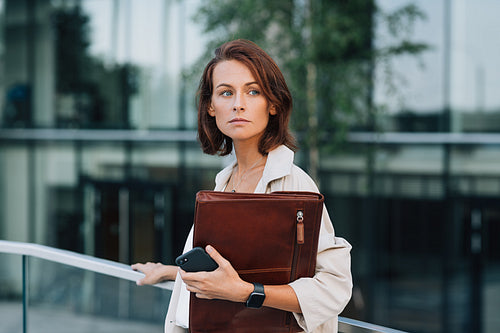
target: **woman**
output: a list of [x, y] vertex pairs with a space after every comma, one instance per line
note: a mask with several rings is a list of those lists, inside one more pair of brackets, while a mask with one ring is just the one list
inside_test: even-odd
[[[206, 66], [199, 86], [198, 120], [198, 135], [204, 152], [210, 154], [229, 155], [234, 149], [235, 161], [216, 176], [215, 191], [225, 191], [259, 193], [269, 193], [275, 191], [319, 191], [314, 182], [303, 170], [293, 164], [295, 144], [288, 128], [289, 119], [292, 108], [292, 99], [282, 73], [272, 59], [254, 43], [244, 40], [236, 40], [224, 44], [215, 51], [215, 56]], [[262, 305], [292, 312], [305, 332], [337, 332], [337, 317], [350, 299], [352, 286], [350, 270], [350, 244], [342, 238], [335, 237], [334, 230], [327, 212], [324, 207], [318, 247], [316, 272], [313, 278], [302, 278], [285, 285], [274, 286], [268, 285], [264, 286], [265, 297]], [[143, 272], [146, 276], [138, 284], [153, 284], [163, 280], [176, 280], [166, 320], [165, 332], [185, 332], [188, 325], [189, 290], [201, 298], [229, 300], [235, 302], [246, 302], [254, 288], [252, 281], [243, 281], [228, 261], [223, 258], [214, 248], [208, 245], [206, 250], [219, 265], [218, 269], [212, 272], [187, 273], [176, 267], [150, 263], [133, 265], [132, 268]], [[192, 229], [185, 244], [184, 253], [192, 248]]]

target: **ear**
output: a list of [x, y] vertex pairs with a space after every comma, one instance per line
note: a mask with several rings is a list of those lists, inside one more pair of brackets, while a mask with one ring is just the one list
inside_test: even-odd
[[275, 116], [273, 115], [277, 115], [277, 111], [275, 105], [271, 105], [271, 107], [269, 109], [269, 114]]
[[210, 116], [215, 117], [215, 111], [212, 105], [211, 104], [207, 111]]

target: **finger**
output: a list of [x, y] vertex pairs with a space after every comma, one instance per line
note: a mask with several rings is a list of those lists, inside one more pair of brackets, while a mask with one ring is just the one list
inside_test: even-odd
[[188, 285], [198, 280], [196, 278], [196, 273], [192, 273], [186, 272], [181, 269], [180, 268], [179, 273], [181, 278], [186, 285]]
[[[144, 274], [142, 271], [144, 265], [142, 264], [135, 264], [130, 267], [135, 271], [136, 271], [140, 272]], [[146, 284], [144, 280], [145, 280], [145, 277], [141, 279], [136, 281], [136, 285], [140, 286], [144, 286], [142, 285]]]
[[188, 273], [180, 268], [178, 268], [178, 273], [183, 281], [186, 277], [186, 273], [187, 275]]
[[206, 272], [191, 272], [193, 273], [188, 272], [184, 272], [182, 273], [181, 274], [181, 278], [184, 282], [185, 284], [190, 285], [197, 285], [204, 282], [206, 278]]
[[209, 297], [208, 296], [201, 293], [195, 293], [196, 298], [205, 299], [213, 299]]
[[215, 248], [210, 245], [207, 245], [205, 249], [208, 254], [214, 259], [219, 266], [222, 266], [228, 263], [228, 262]]
[[148, 275], [143, 276], [145, 277], [140, 278], [142, 279], [136, 281], [136, 284], [140, 286], [145, 285], [151, 285], [155, 283], [155, 281], [156, 277]]
[[192, 284], [186, 284], [186, 290], [192, 293], [196, 294], [200, 294], [200, 295], [204, 294], [204, 290], [202, 290], [199, 286]]

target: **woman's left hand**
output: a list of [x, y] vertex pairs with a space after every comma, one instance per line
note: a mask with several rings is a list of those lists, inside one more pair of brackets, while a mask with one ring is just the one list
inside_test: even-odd
[[187, 286], [187, 290], [196, 294], [196, 297], [207, 299], [218, 299], [227, 300], [235, 302], [245, 302], [253, 290], [253, 285], [242, 280], [236, 271], [232, 266], [229, 261], [222, 257], [212, 246], [208, 245], [206, 248], [207, 253], [216, 261], [219, 266], [215, 271], [209, 272], [193, 272], [189, 273], [179, 269], [180, 275], [182, 279]]

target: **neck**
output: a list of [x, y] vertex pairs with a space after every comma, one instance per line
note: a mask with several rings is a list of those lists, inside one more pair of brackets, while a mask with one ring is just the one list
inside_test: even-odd
[[235, 153], [239, 170], [243, 171], [247, 170], [253, 166], [258, 160], [262, 159], [263, 155], [259, 152], [257, 147], [241, 147], [243, 146], [237, 147], [235, 145]]
[[246, 150], [238, 149], [235, 145], [235, 152], [237, 159], [237, 164], [235, 169], [233, 169], [228, 189], [234, 192], [238, 191], [249, 192], [253, 192], [258, 181], [261, 177], [266, 160], [266, 156], [261, 154], [257, 149]]

